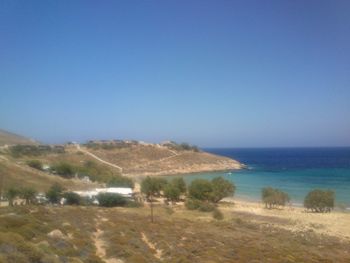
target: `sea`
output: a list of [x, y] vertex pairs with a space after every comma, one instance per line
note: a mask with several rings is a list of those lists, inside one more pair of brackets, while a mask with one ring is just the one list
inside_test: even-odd
[[222, 176], [235, 184], [236, 188], [235, 197], [240, 199], [252, 201], [261, 201], [261, 189], [268, 186], [278, 188], [288, 193], [291, 198], [292, 205], [302, 206], [304, 198], [308, 192], [314, 189], [323, 189], [335, 191], [336, 201], [336, 205], [341, 208], [350, 209], [350, 147], [343, 147], [341, 148], [216, 148], [204, 149], [205, 151], [235, 159], [246, 165], [247, 169], [220, 172], [198, 173], [188, 175], [184, 177], [188, 183], [197, 178], [211, 179], [218, 176]]

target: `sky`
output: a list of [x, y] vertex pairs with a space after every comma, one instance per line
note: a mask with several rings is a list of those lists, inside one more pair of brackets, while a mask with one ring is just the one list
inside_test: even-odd
[[252, 1], [205, 0], [195, 1], [182, 0], [174, 1], [89, 1], [85, 0], [37, 1], [0, 0], [0, 128], [48, 143], [60, 143], [68, 141], [84, 141], [90, 139], [133, 139], [154, 142], [169, 140], [192, 143], [204, 147], [257, 147], [350, 146], [350, 1], [282, 1]]

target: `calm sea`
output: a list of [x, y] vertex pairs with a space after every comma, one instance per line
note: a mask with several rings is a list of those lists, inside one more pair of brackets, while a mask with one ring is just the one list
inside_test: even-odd
[[350, 208], [350, 147], [344, 148], [264, 148], [255, 149], [251, 148], [239, 149], [204, 149], [212, 153], [229, 157], [237, 160], [247, 165], [247, 169], [238, 171], [192, 174], [184, 178], [189, 182], [196, 178], [201, 178], [210, 179], [216, 176], [223, 176], [227, 179], [235, 183], [237, 188], [235, 196], [242, 199], [255, 200], [260, 200], [261, 192], [261, 188], [269, 186], [278, 188], [289, 193], [294, 204], [301, 205], [306, 194], [311, 190], [316, 188], [333, 190], [336, 194], [336, 203]]

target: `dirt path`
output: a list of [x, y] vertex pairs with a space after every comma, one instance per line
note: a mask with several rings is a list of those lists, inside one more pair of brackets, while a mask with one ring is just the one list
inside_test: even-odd
[[105, 247], [107, 246], [106, 242], [102, 239], [102, 237], [104, 233], [99, 227], [100, 223], [108, 221], [108, 219], [98, 216], [98, 218], [96, 224], [96, 231], [93, 236], [93, 238], [94, 244], [96, 248], [96, 255], [105, 262], [108, 263], [124, 263], [124, 261], [120, 259], [112, 258], [107, 258], [106, 255], [106, 251]]
[[156, 253], [155, 252], [155, 257], [160, 260], [162, 260], [162, 250], [156, 248], [156, 246], [151, 242], [149, 240], [145, 234], [144, 232], [141, 232], [142, 239], [147, 245], [150, 249], [155, 251]]
[[79, 144], [75, 144], [79, 152], [80, 151], [84, 153], [89, 155], [95, 159], [103, 163], [113, 167], [119, 169], [121, 173], [123, 172], [123, 168], [117, 165], [106, 161], [100, 158], [94, 154], [81, 147], [80, 146]]

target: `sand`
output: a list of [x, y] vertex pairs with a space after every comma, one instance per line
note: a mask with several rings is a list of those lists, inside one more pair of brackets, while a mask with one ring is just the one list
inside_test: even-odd
[[251, 220], [257, 222], [257, 223], [268, 224], [295, 232], [300, 232], [313, 231], [316, 233], [335, 237], [350, 241], [350, 212], [346, 211], [333, 211], [330, 213], [315, 213], [307, 212], [304, 208], [289, 206], [279, 209], [266, 209], [262, 203], [239, 200], [226, 200], [232, 204], [221, 205], [221, 209], [227, 213], [231, 212], [245, 216]]

